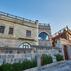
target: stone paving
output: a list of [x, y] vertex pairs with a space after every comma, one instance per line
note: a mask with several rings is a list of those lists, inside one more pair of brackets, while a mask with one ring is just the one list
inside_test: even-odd
[[71, 71], [71, 61], [66, 61], [63, 63], [61, 63], [57, 65], [51, 66], [49, 67], [43, 68], [40, 70], [37, 71]]

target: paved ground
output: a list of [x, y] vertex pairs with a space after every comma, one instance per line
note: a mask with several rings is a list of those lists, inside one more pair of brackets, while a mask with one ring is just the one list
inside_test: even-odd
[[65, 61], [65, 62], [60, 64], [48, 67], [47, 68], [43, 68], [40, 70], [38, 71], [71, 71], [71, 61]]

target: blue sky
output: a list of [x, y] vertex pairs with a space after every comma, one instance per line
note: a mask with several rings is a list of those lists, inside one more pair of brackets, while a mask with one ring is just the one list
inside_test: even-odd
[[21, 16], [28, 19], [35, 20], [39, 20], [39, 22], [44, 23], [48, 23], [46, 24], [50, 23], [52, 29], [52, 33], [54, 33], [60, 29], [66, 26], [67, 24], [71, 30], [71, 0], [0, 0], [0, 11], [6, 12], [10, 13], [14, 15]]

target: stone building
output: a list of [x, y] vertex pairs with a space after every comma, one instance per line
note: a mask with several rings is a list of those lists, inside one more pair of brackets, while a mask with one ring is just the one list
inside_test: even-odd
[[6, 13], [0, 12], [0, 46], [3, 47], [19, 47], [19, 45], [25, 42], [26, 42], [32, 45], [38, 45], [38, 37], [37, 32], [38, 34], [38, 28], [37, 30], [38, 26], [38, 23], [35, 21], [33, 21], [19, 17], [11, 15]]
[[0, 12], [0, 64], [7, 63], [13, 63], [21, 61], [25, 60], [23, 59], [28, 59], [37, 58], [38, 54], [41, 55], [38, 57], [42, 58], [40, 56], [43, 54], [47, 54], [48, 56], [48, 54], [52, 56], [55, 62], [55, 58], [54, 55], [58, 53], [62, 54], [62, 52], [58, 52], [63, 49], [57, 48], [51, 48], [52, 45], [51, 40], [51, 28], [49, 24], [45, 25], [44, 23], [39, 23], [39, 21], [38, 20], [34, 21], [30, 20], [20, 17], [9, 14], [8, 13]]
[[[51, 36], [51, 28], [49, 24], [47, 25], [40, 25], [42, 24], [37, 21], [39, 20], [34, 21], [30, 20], [20, 17], [9, 14], [8, 13], [0, 12], [0, 47], [18, 47], [23, 43], [25, 42], [30, 44], [31, 45], [41, 45], [45, 46], [43, 45], [47, 46], [49, 41], [49, 37]], [[39, 41], [39, 38], [38, 40], [39, 34], [41, 39]], [[48, 38], [46, 41], [46, 37], [48, 36]]]

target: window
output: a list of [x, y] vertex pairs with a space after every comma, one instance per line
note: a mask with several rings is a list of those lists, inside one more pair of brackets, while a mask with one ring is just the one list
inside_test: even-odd
[[14, 52], [10, 50], [9, 53], [13, 53]]
[[23, 46], [25, 48], [30, 48], [30, 45], [28, 43], [24, 43]]
[[4, 33], [5, 27], [6, 26], [0, 26], [0, 33]]
[[11, 26], [9, 29], [9, 34], [13, 34], [13, 28]]
[[23, 43], [18, 47], [21, 48], [30, 48], [31, 47], [29, 43], [25, 42]]
[[31, 31], [30, 30], [26, 30], [26, 35], [27, 37], [31, 37]]

